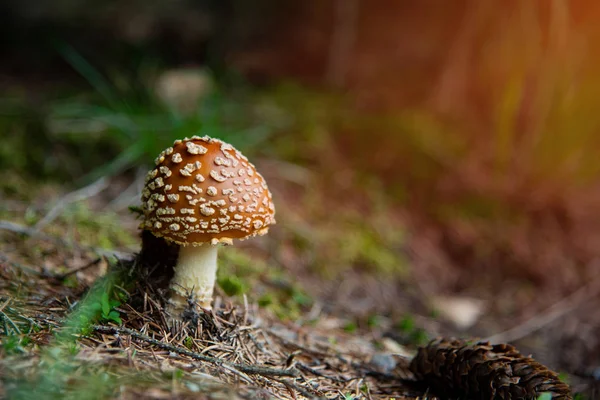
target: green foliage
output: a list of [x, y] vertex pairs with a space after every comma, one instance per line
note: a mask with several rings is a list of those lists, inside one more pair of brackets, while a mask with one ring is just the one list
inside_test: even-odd
[[559, 375], [559, 379], [564, 382], [568, 384], [570, 383], [570, 377], [567, 373], [563, 372], [560, 372]]
[[269, 289], [271, 290], [260, 297], [259, 305], [260, 303], [266, 308], [274, 312], [277, 317], [282, 320], [295, 320], [301, 317], [302, 311], [308, 309], [314, 301], [299, 285], [291, 283], [285, 280], [276, 279], [271, 283], [275, 286]]
[[110, 300], [108, 292], [103, 292], [99, 302], [92, 303], [91, 307], [96, 313], [96, 318], [101, 322], [115, 322], [120, 325], [122, 322], [119, 312], [115, 308], [122, 304], [119, 300], [111, 299]]
[[92, 210], [84, 203], [75, 203], [66, 209], [61, 218], [64, 223], [77, 229], [78, 235], [78, 239], [81, 243], [88, 244], [108, 249], [128, 247], [134, 246], [138, 242], [138, 238], [133, 236], [131, 232], [123, 227], [122, 220], [116, 213], [110, 212], [100, 212]]
[[[66, 231], [72, 234], [76, 234], [77, 240], [80, 244], [109, 249], [122, 248], [136, 248], [139, 240], [128, 228], [123, 226], [122, 219], [116, 212], [92, 210], [86, 202], [75, 202], [66, 206], [51, 224], [48, 225], [44, 228], [47, 233], [64, 236]], [[30, 226], [34, 225], [43, 217], [44, 213], [36, 210], [32, 207], [27, 209], [23, 216], [23, 223]], [[13, 220], [15, 216], [9, 214], [9, 219]]]
[[76, 274], [71, 274], [62, 280], [63, 284], [65, 287], [74, 288], [78, 287], [79, 283]]
[[[139, 240], [129, 229], [123, 226], [122, 219], [117, 213], [110, 211], [99, 211], [90, 209], [86, 202], [75, 202], [65, 207], [60, 214], [52, 223], [45, 227], [46, 232], [60, 236], [64, 236], [65, 232], [76, 233], [77, 241], [81, 244], [108, 249], [121, 248], [136, 248]], [[35, 225], [42, 218], [42, 213], [38, 212], [32, 208], [28, 208], [23, 217], [25, 225]]]
[[[203, 71], [182, 71], [168, 87], [166, 96], [177, 95], [190, 104], [181, 105], [179, 98], [171, 99], [161, 98], [160, 90], [154, 87], [161, 76], [156, 67], [151, 65], [143, 66], [137, 74], [130, 76], [117, 75], [109, 79], [72, 49], [65, 46], [63, 53], [68, 62], [80, 73], [93, 88], [95, 92], [87, 98], [76, 98], [53, 105], [49, 118], [53, 131], [57, 135], [79, 136], [88, 140], [108, 138], [116, 145], [113, 159], [87, 175], [86, 180], [93, 180], [106, 175], [113, 175], [134, 166], [147, 163], [175, 140], [196, 135], [207, 135], [220, 138], [244, 149], [244, 152], [250, 152], [269, 138], [271, 131], [268, 125], [257, 121], [246, 93], [239, 89], [234, 92], [225, 92], [214, 84], [214, 77]], [[190, 93], [177, 91], [193, 90], [190, 86], [181, 88], [191, 76], [205, 82], [205, 87], [189, 100]]]
[[[246, 252], [232, 248], [227, 248], [221, 252], [220, 264], [217, 274], [217, 281], [220, 287], [229, 295], [239, 295], [248, 292], [250, 299], [256, 298], [259, 305], [272, 311], [280, 318], [286, 320], [294, 320], [300, 317], [301, 311], [311, 306], [314, 301], [299, 284], [293, 283], [293, 278], [289, 276], [284, 269], [275, 265], [269, 265], [257, 258], [251, 256]], [[252, 292], [248, 288], [253, 288]]]
[[37, 399], [95, 400], [112, 398], [117, 388], [117, 378], [106, 370], [79, 362], [76, 368], [73, 356], [63, 352], [56, 352], [52, 354], [46, 352], [42, 358], [39, 372], [25, 377], [18, 381], [13, 382], [9, 387], [8, 397], [12, 399], [24, 400]]
[[172, 379], [177, 381], [181, 381], [185, 375], [185, 371], [184, 371], [180, 369], [174, 369], [172, 373]]
[[543, 393], [539, 396], [538, 396], [537, 400], [551, 400], [553, 396], [552, 395], [552, 394], [548, 392], [544, 392], [546, 393]]
[[96, 281], [94, 285], [79, 303], [57, 335], [56, 341], [62, 344], [71, 343], [76, 335], [85, 335], [89, 333], [93, 323], [102, 323], [113, 322], [119, 324], [123, 323], [116, 307], [122, 304], [124, 294], [117, 289], [116, 284], [123, 285], [125, 280], [121, 274], [122, 272], [111, 271], [110, 273]]
[[28, 353], [26, 348], [31, 342], [31, 338], [25, 335], [10, 335], [3, 337], [1, 343], [3, 352], [7, 355]]
[[369, 388], [368, 384], [365, 383], [360, 386], [360, 391], [363, 393], [368, 394], [369, 392]]
[[292, 285], [288, 288], [287, 292], [291, 301], [292, 301], [300, 306], [307, 306], [311, 305], [313, 301], [311, 297], [298, 285]]
[[421, 328], [417, 328], [410, 333], [409, 339], [409, 343], [414, 345], [417, 346], [421, 346], [429, 342], [431, 339], [427, 331]]
[[271, 306], [274, 302], [275, 301], [274, 297], [272, 293], [266, 293], [259, 297], [257, 301], [259, 306], [262, 307], [266, 307]]
[[416, 324], [413, 316], [409, 314], [405, 314], [401, 319], [396, 325], [397, 329], [405, 333], [409, 333], [415, 330], [416, 326]]
[[323, 153], [330, 152], [335, 145], [333, 138], [333, 130], [337, 122], [346, 116], [341, 114], [345, 104], [341, 97], [333, 94], [306, 88], [291, 82], [284, 82], [259, 93], [255, 93], [254, 100], [257, 111], [268, 125], [281, 134], [273, 136], [266, 150], [274, 157], [302, 165], [313, 162]]
[[[114, 269], [105, 276], [97, 281], [68, 316], [65, 322], [55, 333], [52, 343], [42, 351], [40, 369], [28, 379], [15, 382], [11, 390], [10, 397], [17, 399], [32, 399], [36, 398], [61, 399], [98, 399], [111, 397], [116, 387], [116, 379], [104, 370], [97, 371], [89, 370], [75, 358], [80, 350], [76, 340], [81, 336], [90, 333], [93, 324], [113, 322], [120, 324], [122, 323], [119, 313], [115, 308], [121, 304], [126, 295], [116, 287], [128, 284], [123, 271]], [[8, 347], [17, 347], [12, 342]]]
[[[63, 56], [91, 87], [86, 91], [70, 89], [54, 91], [51, 99], [40, 98], [34, 103], [27, 99], [28, 93], [6, 92], [0, 103], [0, 169], [16, 172], [17, 177], [23, 174], [33, 177], [76, 180], [78, 185], [106, 176], [111, 176], [138, 166], [146, 166], [165, 148], [171, 145], [174, 140], [195, 135], [207, 135], [220, 138], [250, 154], [262, 148], [271, 138], [275, 127], [268, 119], [269, 115], [257, 100], [259, 95], [240, 80], [235, 81], [235, 86], [227, 87], [227, 83], [218, 84], [211, 73], [200, 70], [182, 70], [179, 75], [180, 81], [175, 80], [168, 84], [167, 94], [162, 94], [157, 85], [165, 75], [155, 64], [147, 62], [132, 72], [111, 72], [108, 67], [104, 72], [93, 66], [72, 48], [66, 46], [62, 48]], [[13, 179], [5, 179], [0, 184], [0, 191], [8, 193], [19, 191], [20, 185]], [[190, 78], [206, 82], [206, 88], [194, 88], [184, 82]], [[190, 103], [180, 107], [177, 99], [171, 99], [173, 92], [180, 91], [179, 96]], [[190, 102], [187, 90], [198, 91]]]
[[[44, 127], [44, 112], [26, 100], [26, 94], [18, 92], [10, 93], [4, 92], [0, 102], [0, 151], [0, 171], [12, 171], [34, 177], [42, 178], [55, 171], [57, 166], [46, 162], [48, 154], [45, 153], [53, 147]], [[13, 194], [20, 191], [16, 181], [8, 181], [2, 180], [0, 190]]]
[[423, 329], [417, 326], [416, 322], [413, 315], [409, 314], [405, 314], [395, 325], [395, 327], [399, 332], [402, 339], [404, 343], [413, 345], [418, 346], [426, 344], [430, 339], [429, 334]]
[[236, 276], [226, 276], [218, 278], [218, 284], [224, 291], [228, 296], [240, 295], [247, 292], [248, 289], [246, 284], [242, 280]]
[[129, 211], [134, 215], [138, 216], [142, 216], [143, 214], [143, 210], [140, 206], [130, 205], [128, 208]]
[[302, 311], [307, 309], [312, 305], [313, 300], [299, 284], [295, 284], [282, 277], [275, 277], [270, 283], [273, 285], [267, 295], [270, 302], [265, 306], [276, 314], [279, 319], [284, 320], [295, 320], [301, 317]]
[[370, 328], [375, 328], [381, 325], [381, 318], [379, 315], [375, 314], [372, 314], [368, 316], [367, 321], [367, 326]]
[[372, 314], [365, 317], [356, 317], [353, 319], [346, 321], [343, 326], [343, 330], [348, 333], [357, 333], [359, 329], [374, 329], [380, 326], [381, 322], [381, 316], [376, 314]]
[[356, 322], [354, 321], [348, 321], [343, 327], [344, 331], [348, 333], [354, 333], [358, 330], [358, 326]]
[[358, 268], [391, 277], [404, 277], [408, 271], [408, 263], [404, 254], [405, 236], [403, 228], [389, 218], [387, 211], [377, 211], [367, 217], [355, 210], [346, 210], [327, 217], [327, 225], [315, 227], [314, 232], [302, 232], [294, 227], [292, 233], [296, 235], [310, 235], [311, 239], [304, 241], [306, 248], [303, 252], [314, 259], [312, 268], [326, 277], [334, 278], [350, 268]]

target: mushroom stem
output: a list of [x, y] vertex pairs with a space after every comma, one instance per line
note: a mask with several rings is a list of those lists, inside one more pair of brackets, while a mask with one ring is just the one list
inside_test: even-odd
[[205, 244], [198, 246], [180, 246], [177, 263], [174, 269], [174, 276], [170, 284], [170, 289], [172, 294], [167, 305], [167, 313], [174, 319], [181, 320], [181, 314], [187, 305], [188, 299], [192, 300], [199, 306], [206, 309], [211, 309], [212, 296], [216, 277], [217, 263], [217, 252], [218, 246], [209, 244]]

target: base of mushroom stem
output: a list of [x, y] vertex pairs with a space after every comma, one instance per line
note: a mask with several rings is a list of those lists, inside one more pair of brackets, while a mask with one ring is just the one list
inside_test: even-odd
[[193, 299], [188, 296], [184, 296], [176, 292], [172, 291], [171, 296], [166, 304], [165, 311], [168, 317], [169, 325], [172, 326], [174, 321], [183, 321], [183, 315], [185, 311], [191, 309], [197, 313], [201, 313], [204, 311], [212, 310], [212, 299], [203, 298], [205, 299]]

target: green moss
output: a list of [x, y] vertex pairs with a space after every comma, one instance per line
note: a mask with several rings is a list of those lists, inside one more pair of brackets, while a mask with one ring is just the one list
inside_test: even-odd
[[[58, 234], [63, 235], [65, 230], [75, 231], [77, 235], [77, 239], [81, 244], [108, 249], [121, 248], [132, 248], [137, 247], [139, 240], [136, 235], [123, 227], [122, 221], [122, 217], [113, 212], [107, 211], [95, 211], [90, 209], [85, 202], [70, 204], [48, 229]], [[37, 221], [34, 217], [33, 221]]]
[[175, 369], [172, 373], [172, 379], [176, 380], [177, 381], [181, 381], [184, 377], [186, 372], [180, 369]]
[[354, 321], [350, 321], [343, 325], [343, 327], [344, 331], [348, 333], [355, 333], [358, 329], [358, 324]]
[[417, 346], [422, 345], [426, 343], [430, 340], [429, 334], [423, 329], [417, 326], [414, 316], [410, 314], [405, 314], [401, 319], [394, 324], [395, 329], [399, 332], [399, 335], [404, 343]]
[[348, 269], [356, 268], [387, 276], [398, 278], [404, 278], [408, 271], [408, 263], [403, 250], [405, 243], [405, 234], [403, 228], [385, 216], [385, 211], [366, 218], [358, 212], [351, 211], [327, 217], [325, 226], [317, 225], [310, 234], [312, 238], [312, 249], [306, 252], [314, 256], [313, 270], [332, 280]]
[[256, 300], [260, 306], [270, 310], [282, 320], [295, 320], [299, 318], [304, 310], [312, 305], [313, 300], [299, 284], [291, 283], [295, 280], [288, 275], [286, 271], [279, 266], [269, 265], [259, 258], [251, 256], [248, 252], [234, 248], [226, 248], [221, 252], [219, 268], [217, 272], [217, 282], [227, 295], [233, 296], [247, 293], [250, 300]]
[[367, 319], [367, 326], [370, 328], [377, 328], [381, 323], [381, 318], [379, 315], [373, 314], [371, 315], [369, 315]]
[[313, 302], [312, 299], [300, 286], [287, 283], [277, 285], [270, 293], [272, 299], [271, 303], [267, 305], [267, 308], [271, 310], [282, 320], [297, 320], [302, 314], [302, 312], [307, 310]]
[[247, 285], [239, 277], [235, 276], [226, 276], [218, 279], [218, 284], [228, 296], [240, 295], [247, 292]]
[[410, 334], [409, 339], [409, 343], [414, 345], [417, 346], [421, 346], [429, 342], [431, 339], [428, 333], [424, 329], [418, 328], [413, 330]]
[[396, 328], [402, 332], [407, 333], [414, 331], [416, 326], [415, 321], [413, 316], [409, 314], [406, 314], [406, 315], [402, 317], [400, 321], [396, 324]]
[[273, 304], [275, 300], [273, 294], [271, 293], [266, 293], [259, 297], [257, 301], [259, 306], [262, 307], [267, 307]]

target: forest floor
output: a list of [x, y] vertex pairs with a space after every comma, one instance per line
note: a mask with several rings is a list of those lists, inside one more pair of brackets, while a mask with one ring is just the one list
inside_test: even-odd
[[[520, 286], [515, 282], [512, 292], [481, 284], [477, 298], [449, 292], [435, 295], [410, 272], [394, 273], [380, 269], [339, 266], [339, 252], [317, 262], [318, 268], [306, 267], [308, 238], [323, 238], [317, 229], [290, 222], [311, 220], [292, 206], [282, 206], [277, 217], [282, 226], [273, 228], [271, 235], [220, 250], [219, 285], [213, 311], [196, 316], [195, 324], [168, 329], [161, 305], [164, 293], [144, 285], [124, 287], [110, 272], [130, 267], [139, 243], [135, 212], [110, 210], [110, 191], [93, 191], [75, 201], [59, 187], [49, 185], [30, 195], [26, 202], [16, 196], [4, 200], [0, 230], [0, 343], [0, 398], [215, 398], [335, 398], [343, 399], [436, 398], [424, 388], [411, 385], [407, 364], [416, 347], [437, 336], [475, 337], [515, 343], [519, 349], [560, 372], [585, 399], [599, 397], [597, 373], [600, 279], [593, 279], [570, 294], [552, 300], [540, 295], [515, 308]], [[404, 263], [412, 268], [431, 253], [418, 251], [419, 235], [412, 235], [413, 251], [404, 251]], [[290, 242], [285, 232], [293, 225], [293, 231], [303, 230], [302, 241]], [[274, 178], [276, 195], [284, 192]], [[340, 270], [323, 271], [327, 263]], [[57, 199], [50, 208], [47, 198]], [[402, 262], [393, 258], [386, 263]], [[358, 264], [354, 258], [345, 262]]]

